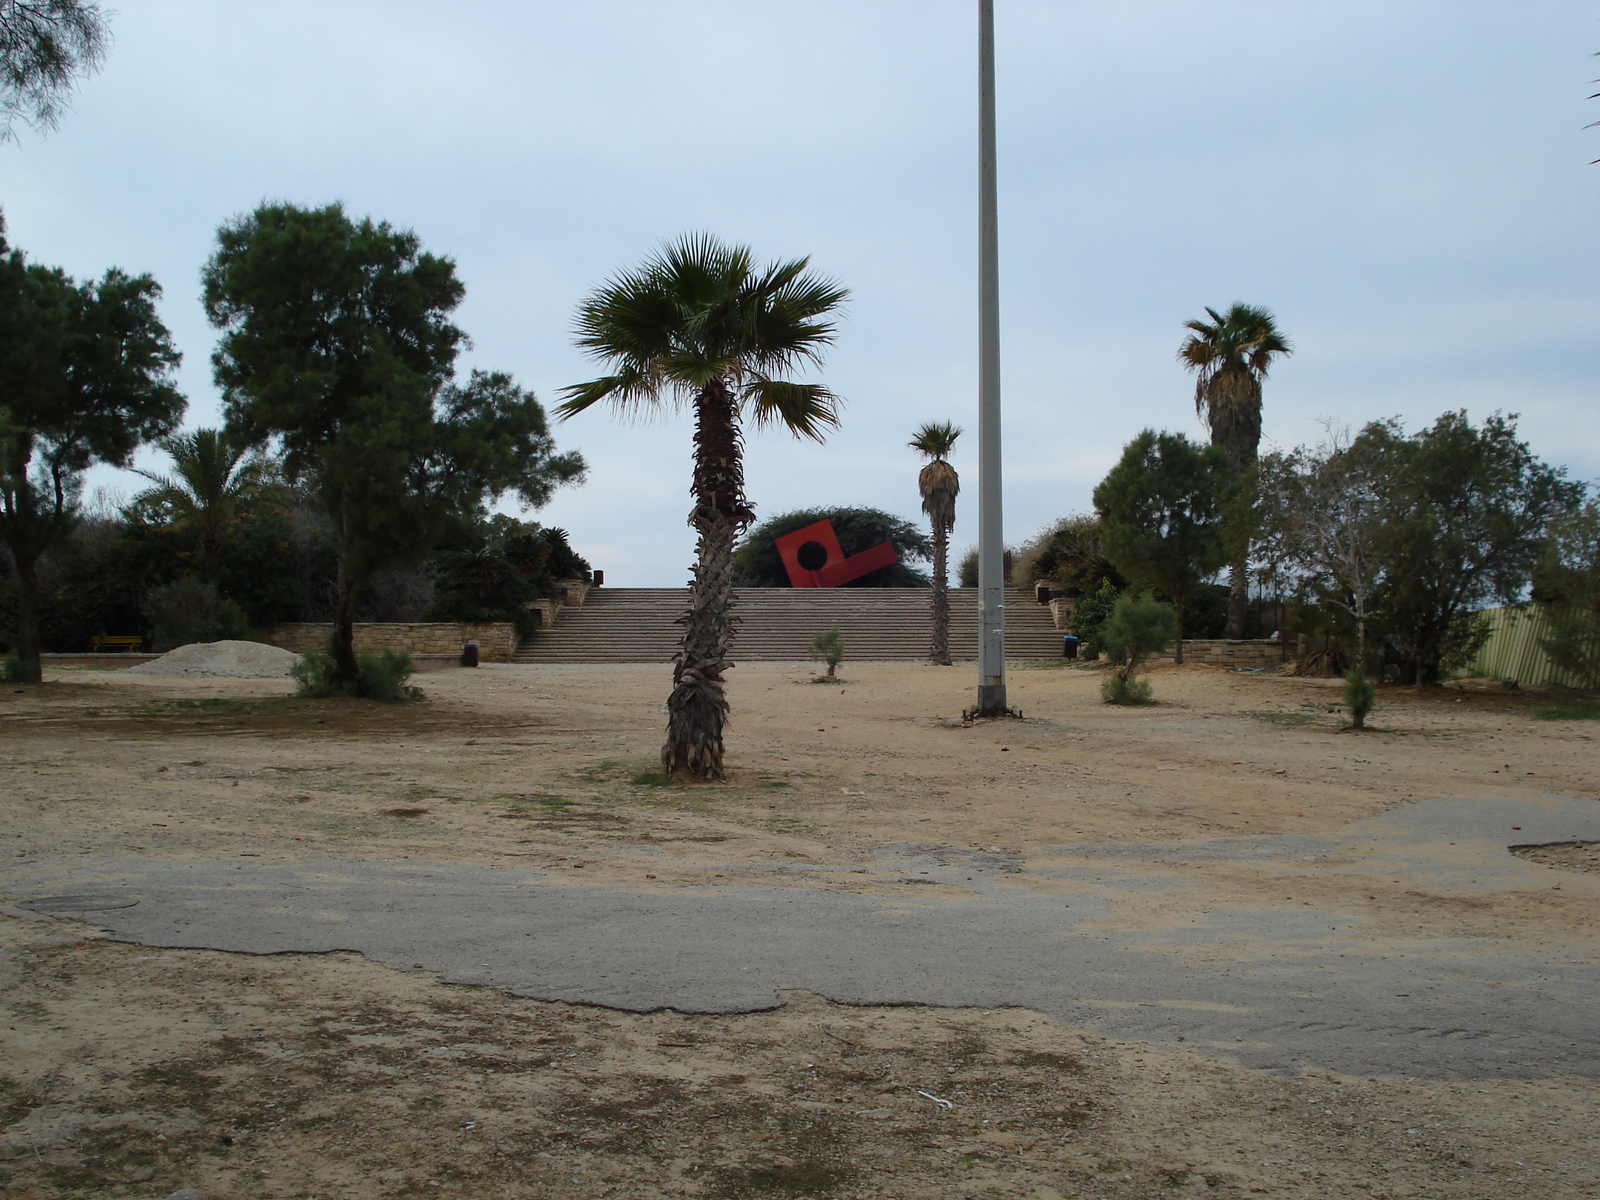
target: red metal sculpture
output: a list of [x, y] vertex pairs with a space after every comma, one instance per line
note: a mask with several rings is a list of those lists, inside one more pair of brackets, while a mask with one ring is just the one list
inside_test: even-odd
[[[775, 544], [793, 588], [836, 587], [899, 561], [893, 543], [885, 542], [846, 558], [831, 521], [825, 519], [774, 539]], [[801, 563], [803, 547], [805, 563]]]

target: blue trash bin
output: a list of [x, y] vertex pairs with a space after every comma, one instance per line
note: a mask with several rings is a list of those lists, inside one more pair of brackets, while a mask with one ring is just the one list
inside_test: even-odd
[[1077, 636], [1067, 635], [1063, 637], [1063, 657], [1070, 660], [1077, 658], [1080, 640]]

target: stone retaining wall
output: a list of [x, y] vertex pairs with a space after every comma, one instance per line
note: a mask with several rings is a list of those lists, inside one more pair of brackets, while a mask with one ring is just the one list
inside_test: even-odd
[[[515, 626], [509, 623], [480, 624], [449, 622], [415, 623], [357, 623], [354, 628], [354, 644], [357, 652], [375, 652], [390, 649], [402, 649], [414, 654], [458, 654], [467, 642], [478, 642], [481, 662], [510, 662], [516, 647], [517, 638]], [[270, 644], [298, 653], [325, 649], [332, 630], [332, 623], [295, 623], [275, 626], [267, 633]]]
[[[1282, 641], [1266, 639], [1233, 640], [1223, 639], [1184, 639], [1184, 664], [1199, 663], [1237, 668], [1275, 665], [1286, 660], [1286, 647]], [[1169, 653], [1150, 661], [1164, 663], [1173, 663], [1173, 656]]]

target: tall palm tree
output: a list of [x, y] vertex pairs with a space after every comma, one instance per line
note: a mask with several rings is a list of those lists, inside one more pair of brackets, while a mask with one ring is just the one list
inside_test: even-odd
[[728, 644], [734, 627], [731, 573], [736, 539], [755, 517], [744, 493], [741, 422], [747, 412], [756, 425], [781, 425], [796, 436], [821, 440], [837, 422], [838, 398], [822, 386], [776, 378], [806, 363], [819, 364], [836, 328], [827, 317], [849, 294], [835, 282], [808, 273], [808, 258], [757, 267], [749, 248], [724, 245], [708, 234], [694, 234], [666, 245], [637, 268], [616, 274], [580, 304], [576, 325], [578, 345], [609, 367], [613, 373], [566, 389], [558, 413], [566, 419], [605, 399], [626, 415], [644, 408], [690, 404], [695, 416], [691, 525], [697, 532], [697, 555], [668, 704], [668, 729], [661, 755], [667, 778], [723, 779], [723, 731], [728, 710], [724, 687]]
[[918, 479], [923, 511], [928, 515], [933, 534], [932, 632], [929, 659], [938, 665], [951, 665], [949, 646], [949, 608], [947, 578], [947, 559], [949, 536], [955, 521], [955, 503], [959, 488], [959, 476], [947, 459], [962, 430], [950, 422], [925, 424], [917, 431], [909, 445], [930, 460], [920, 471]]
[[[1262, 422], [1262, 384], [1274, 359], [1292, 353], [1291, 345], [1278, 329], [1272, 313], [1264, 308], [1235, 302], [1224, 315], [1208, 307], [1210, 323], [1196, 319], [1185, 323], [1191, 334], [1178, 349], [1179, 362], [1196, 373], [1195, 408], [1210, 431], [1212, 444], [1228, 454], [1236, 488], [1249, 482], [1258, 451]], [[1252, 505], [1244, 488], [1235, 499], [1229, 568], [1230, 593], [1226, 637], [1241, 638], [1248, 599], [1248, 562]]]
[[173, 436], [160, 443], [173, 461], [174, 474], [162, 475], [135, 468], [136, 472], [157, 485], [134, 496], [132, 506], [162, 513], [171, 522], [192, 524], [199, 534], [202, 559], [207, 561], [221, 543], [222, 531], [248, 509], [273, 495], [277, 486], [275, 465], [223, 430], [201, 428], [193, 433]]

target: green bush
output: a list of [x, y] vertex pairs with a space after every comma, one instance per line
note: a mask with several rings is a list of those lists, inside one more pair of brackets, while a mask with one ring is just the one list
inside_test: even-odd
[[1376, 699], [1376, 684], [1364, 674], [1360, 666], [1355, 666], [1346, 674], [1343, 692], [1343, 699], [1351, 714], [1353, 729], [1363, 729], [1366, 716], [1374, 707]]
[[817, 634], [813, 639], [812, 646], [813, 657], [825, 664], [828, 669], [824, 678], [831, 680], [835, 678], [836, 669], [842, 660], [844, 651], [843, 642], [840, 632], [837, 627]]
[[1120, 705], [1140, 705], [1152, 702], [1152, 690], [1148, 680], [1123, 676], [1118, 670], [1106, 677], [1101, 683], [1101, 696], [1104, 703]]
[[23, 682], [23, 671], [20, 657], [15, 653], [7, 653], [0, 661], [0, 681], [9, 682]]
[[338, 695], [356, 695], [387, 702], [394, 702], [423, 699], [420, 688], [406, 684], [415, 668], [410, 655], [402, 650], [386, 650], [380, 653], [358, 653], [356, 657], [360, 673], [360, 682], [340, 681], [333, 656], [324, 652], [307, 652], [291, 670], [291, 676], [298, 682], [298, 695], [305, 698], [326, 698]]
[[1111, 614], [1098, 632], [1109, 656], [1119, 666], [1101, 686], [1103, 702], [1115, 704], [1142, 704], [1151, 702], [1151, 688], [1147, 681], [1134, 679], [1134, 674], [1144, 662], [1170, 644], [1176, 635], [1176, 616], [1172, 607], [1145, 595], [1125, 594], [1116, 600]]
[[187, 644], [239, 638], [247, 631], [247, 620], [243, 609], [232, 601], [221, 598], [214, 584], [192, 577], [154, 588], [146, 594], [142, 609], [153, 626], [151, 640], [153, 649], [162, 652]]
[[297, 681], [298, 695], [308, 698], [326, 698], [344, 692], [337, 679], [337, 670], [332, 656], [324, 652], [312, 651], [302, 655], [299, 662], [290, 669], [291, 677]]
[[1105, 622], [1109, 619], [1119, 597], [1123, 593], [1108, 580], [1104, 580], [1096, 591], [1087, 593], [1080, 598], [1072, 620], [1072, 631], [1080, 640], [1080, 651], [1085, 659], [1094, 659], [1105, 649], [1100, 635]]

